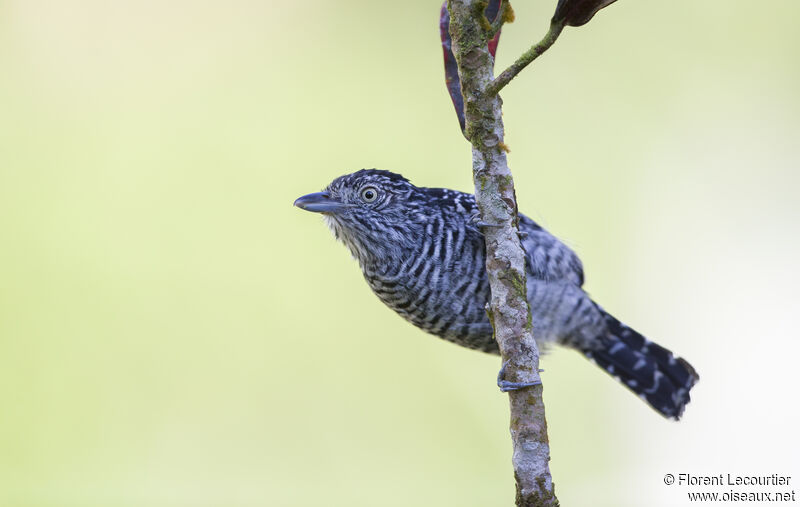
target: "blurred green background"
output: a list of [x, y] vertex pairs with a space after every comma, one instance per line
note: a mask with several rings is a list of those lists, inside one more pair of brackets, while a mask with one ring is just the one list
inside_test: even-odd
[[[296, 196], [321, 189], [334, 177], [366, 166], [400, 171], [418, 185], [471, 189], [470, 151], [459, 131], [443, 82], [437, 1], [74, 1], [8, 0], [0, 9], [0, 506], [493, 506], [513, 503], [507, 399], [495, 387], [498, 358], [458, 348], [421, 332], [397, 317], [371, 294], [345, 248], [335, 242], [319, 218], [291, 207]], [[692, 361], [702, 377], [682, 423], [665, 421], [577, 353], [557, 349], [542, 362], [556, 491], [565, 506], [684, 505], [686, 491], [663, 485], [664, 473], [800, 474], [797, 394], [800, 224], [800, 5], [794, 0], [760, 2], [623, 0], [602, 11], [585, 27], [567, 30], [553, 49], [504, 90], [507, 136], [521, 209], [573, 245], [585, 262], [588, 289], [610, 312]], [[518, 18], [502, 35], [497, 66], [504, 67], [545, 32], [556, 1], [514, 3]]]

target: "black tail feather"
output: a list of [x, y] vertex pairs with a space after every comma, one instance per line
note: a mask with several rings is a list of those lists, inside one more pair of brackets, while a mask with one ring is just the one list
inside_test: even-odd
[[678, 420], [690, 399], [689, 392], [694, 384], [699, 380], [699, 376], [689, 363], [658, 344], [651, 342], [607, 313], [603, 311], [608, 332], [599, 338], [594, 347], [582, 351], [586, 356], [624, 384], [664, 416]]

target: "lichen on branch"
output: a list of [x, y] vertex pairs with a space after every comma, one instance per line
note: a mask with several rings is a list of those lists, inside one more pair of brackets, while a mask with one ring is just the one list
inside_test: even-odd
[[506, 379], [512, 382], [540, 384], [509, 392], [513, 449], [512, 460], [517, 487], [517, 505], [558, 505], [549, 468], [549, 446], [540, 379], [538, 371], [539, 354], [533, 334], [530, 310], [526, 295], [525, 254], [518, 237], [516, 199], [513, 178], [507, 162], [502, 115], [502, 101], [496, 92], [491, 93], [493, 78], [493, 57], [487, 45], [493, 36], [495, 27], [485, 18], [486, 0], [449, 0], [447, 5], [450, 18], [449, 32], [452, 39], [452, 47], [458, 67], [465, 112], [465, 135], [472, 145], [473, 175], [476, 201], [483, 221], [493, 226], [483, 228], [486, 244], [486, 267], [490, 282], [491, 296], [488, 311], [493, 324], [496, 338], [502, 355]]

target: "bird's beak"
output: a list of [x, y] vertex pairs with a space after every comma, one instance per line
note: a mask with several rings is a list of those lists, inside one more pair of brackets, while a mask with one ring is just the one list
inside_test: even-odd
[[347, 206], [340, 201], [332, 197], [329, 192], [324, 191], [306, 195], [299, 198], [294, 202], [294, 206], [296, 206], [307, 211], [322, 213], [335, 213], [345, 208]]

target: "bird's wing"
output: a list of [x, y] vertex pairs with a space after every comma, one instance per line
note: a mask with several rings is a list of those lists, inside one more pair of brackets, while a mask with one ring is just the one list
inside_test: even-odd
[[[529, 269], [535, 278], [548, 281], [567, 280], [580, 287], [584, 281], [583, 265], [577, 255], [567, 246], [532, 220], [523, 214], [519, 214], [519, 226], [522, 245], [527, 254]], [[482, 234], [478, 223], [480, 219], [478, 209], [473, 195], [446, 189], [428, 189], [429, 193], [450, 206], [466, 218], [467, 229], [472, 230], [476, 233]]]
[[581, 261], [573, 251], [554, 236], [545, 230], [528, 217], [520, 214], [519, 228], [521, 233], [521, 243], [527, 254], [529, 266], [533, 276], [539, 279], [550, 281], [559, 280], [568, 280], [580, 287], [584, 281], [583, 267]]

